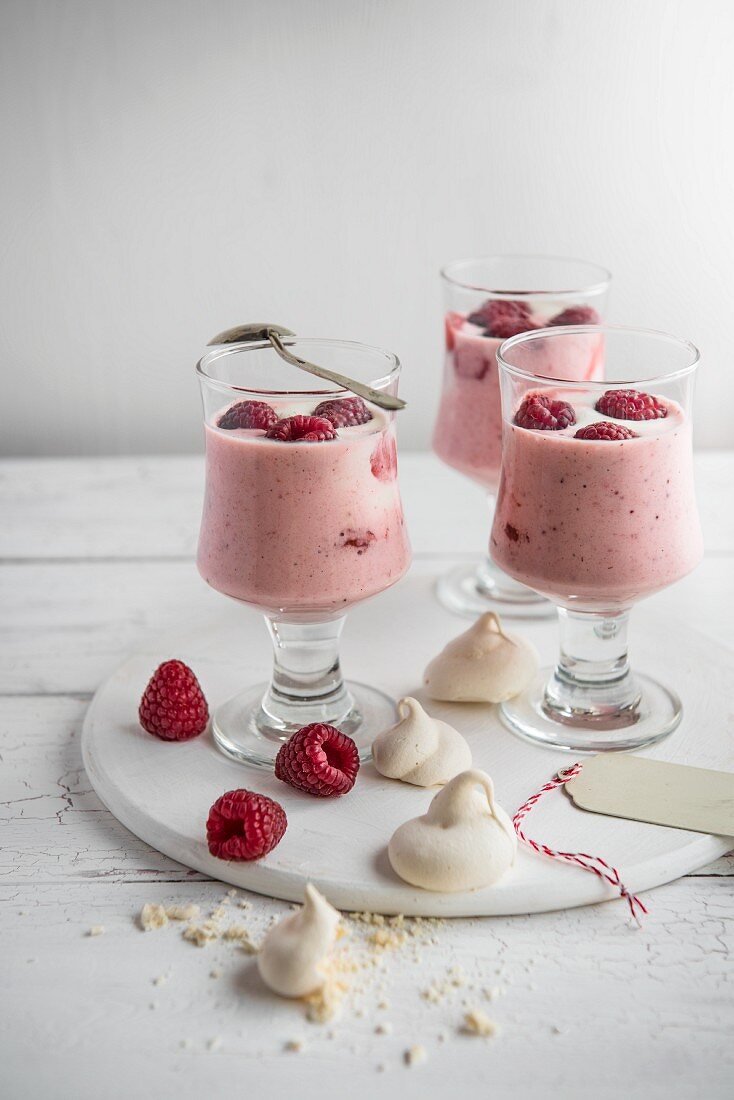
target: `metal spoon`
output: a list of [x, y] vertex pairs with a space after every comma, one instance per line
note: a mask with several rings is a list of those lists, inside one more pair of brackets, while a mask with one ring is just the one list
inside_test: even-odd
[[274, 350], [287, 362], [318, 377], [332, 382], [343, 388], [355, 393], [383, 409], [394, 411], [404, 408], [406, 403], [401, 399], [380, 391], [348, 377], [300, 358], [289, 352], [283, 342], [282, 337], [296, 337], [293, 332], [279, 325], [257, 323], [240, 325], [224, 331], [210, 340], [208, 346], [225, 344], [269, 341]]

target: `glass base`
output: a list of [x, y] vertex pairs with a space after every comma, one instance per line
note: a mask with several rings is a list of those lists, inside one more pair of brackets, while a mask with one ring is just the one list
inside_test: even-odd
[[370, 759], [372, 743], [377, 734], [396, 723], [399, 718], [394, 700], [382, 692], [367, 685], [347, 681], [338, 695], [327, 702], [291, 702], [289, 720], [277, 717], [267, 709], [271, 686], [263, 683], [241, 692], [216, 708], [212, 720], [212, 731], [215, 743], [224, 754], [236, 761], [272, 770], [280, 747], [300, 728], [313, 722], [324, 722], [335, 726], [356, 741], [362, 763]]
[[610, 704], [599, 708], [586, 704], [580, 699], [577, 707], [555, 710], [549, 688], [553, 683], [555, 669], [547, 668], [539, 671], [530, 685], [523, 693], [500, 705], [500, 715], [506, 727], [526, 740], [579, 753], [590, 753], [634, 750], [656, 743], [674, 731], [680, 723], [682, 716], [682, 704], [676, 693], [651, 677], [637, 672], [632, 673], [638, 690], [633, 703], [614, 709]]
[[437, 593], [440, 603], [450, 612], [474, 619], [487, 611], [494, 611], [504, 617], [522, 619], [545, 619], [555, 615], [554, 605], [534, 591], [515, 581], [487, 561], [479, 564], [468, 564], [457, 567], [440, 577], [437, 583]]

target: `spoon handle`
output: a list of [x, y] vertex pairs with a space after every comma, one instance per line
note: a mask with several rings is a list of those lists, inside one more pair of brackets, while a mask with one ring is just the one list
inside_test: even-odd
[[362, 397], [381, 408], [392, 411], [403, 409], [406, 404], [402, 399], [380, 391], [348, 377], [300, 358], [289, 352], [283, 342], [282, 337], [291, 337], [296, 335], [289, 330], [280, 326], [268, 324], [250, 324], [238, 326], [222, 332], [209, 341], [210, 345], [267, 340], [278, 354], [287, 362], [318, 377], [332, 382]]

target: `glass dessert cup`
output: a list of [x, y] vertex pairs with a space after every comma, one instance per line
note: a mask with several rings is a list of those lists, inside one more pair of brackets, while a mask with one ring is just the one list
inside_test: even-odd
[[[483, 487], [487, 494], [491, 521], [500, 476], [502, 421], [497, 351], [503, 340], [526, 329], [568, 323], [596, 323], [604, 318], [611, 275], [603, 268], [583, 261], [539, 256], [497, 256], [451, 263], [441, 271], [445, 309], [445, 354], [443, 388], [433, 436], [433, 450], [441, 460]], [[541, 618], [553, 615], [553, 608], [544, 597], [504, 573], [488, 555], [481, 563], [459, 566], [440, 578], [436, 589], [441, 603], [450, 611], [472, 618], [491, 610], [516, 618]], [[600, 366], [595, 351], [584, 344], [573, 357], [566, 356], [564, 364], [552, 361], [552, 347], [543, 366], [546, 374], [584, 379], [593, 377]]]
[[[680, 580], [699, 563], [703, 550], [694, 492], [691, 432], [693, 386], [700, 355], [690, 343], [659, 332], [629, 328], [576, 326], [526, 333], [506, 341], [498, 351], [504, 422], [502, 471], [490, 547], [495, 562], [515, 579], [536, 589], [559, 608], [560, 654], [556, 668], [542, 670], [524, 692], [500, 706], [502, 719], [511, 730], [530, 740], [579, 752], [629, 750], [651, 744], [670, 734], [680, 723], [683, 705], [673, 689], [630, 667], [627, 650], [628, 615], [634, 603]], [[539, 369], [551, 344], [556, 363], [576, 353], [582, 342], [597, 346], [602, 340], [602, 379], [560, 381]]]
[[[339, 664], [339, 640], [348, 608], [390, 587], [404, 575], [411, 561], [398, 485], [394, 414], [368, 404], [366, 422], [335, 427], [336, 437], [317, 440], [269, 438], [266, 420], [311, 416], [322, 402], [355, 397], [347, 391], [325, 383], [284, 362], [269, 342], [215, 346], [197, 365], [204, 409], [206, 448], [206, 485], [197, 562], [202, 577], [216, 590], [263, 612], [273, 645], [274, 661], [271, 683], [250, 686], [216, 708], [211, 721], [217, 747], [233, 759], [272, 768], [279, 748], [299, 728], [313, 722], [331, 723], [354, 739], [364, 760], [375, 735], [397, 720], [394, 700], [371, 686], [344, 682]], [[342, 341], [290, 338], [283, 341], [294, 354], [395, 395], [401, 366], [395, 356], [379, 349]], [[244, 402], [266, 403], [259, 427], [220, 427], [225, 411]], [[239, 422], [231, 412], [227, 423]]]

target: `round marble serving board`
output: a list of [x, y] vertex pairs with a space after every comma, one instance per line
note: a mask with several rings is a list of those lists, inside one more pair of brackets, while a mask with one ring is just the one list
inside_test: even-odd
[[[290, 901], [301, 901], [306, 881], [312, 881], [341, 909], [442, 917], [519, 914], [590, 904], [616, 896], [594, 875], [520, 849], [514, 868], [496, 885], [473, 893], [441, 894], [416, 889], [400, 881], [389, 866], [385, 847], [396, 826], [425, 811], [435, 792], [384, 779], [366, 763], [351, 794], [332, 800], [317, 800], [278, 782], [271, 773], [238, 764], [220, 754], [208, 733], [188, 743], [164, 743], [144, 732], [136, 721], [139, 698], [154, 667], [173, 655], [192, 665], [212, 706], [242, 687], [268, 677], [269, 644], [261, 617], [251, 610], [224, 602], [216, 620], [191, 622], [125, 663], [98, 689], [85, 718], [82, 743], [85, 768], [98, 795], [122, 824], [161, 852], [187, 866], [238, 887]], [[351, 611], [341, 652], [346, 673], [394, 694], [417, 694], [435, 715], [455, 725], [469, 741], [476, 765], [493, 775], [498, 800], [510, 814], [573, 756], [520, 741], [504, 729], [492, 706], [438, 704], [427, 701], [418, 688], [426, 661], [469, 624], [445, 612], [434, 599], [433, 578], [421, 570], [375, 600]], [[734, 769], [734, 718], [725, 686], [733, 681], [734, 653], [687, 627], [682, 641], [682, 625], [643, 604], [633, 616], [633, 661], [677, 688], [686, 706], [683, 724], [670, 738], [644, 755], [709, 768]], [[557, 848], [598, 854], [618, 868], [627, 887], [639, 893], [708, 864], [732, 847], [732, 840], [581, 812], [561, 791], [550, 793], [525, 821], [527, 834]], [[237, 787], [253, 788], [282, 802], [290, 825], [280, 845], [260, 862], [227, 864], [210, 856], [204, 829], [208, 808], [221, 793]], [[536, 644], [545, 663], [553, 660], [557, 638], [555, 623], [522, 624], [519, 629]]]

